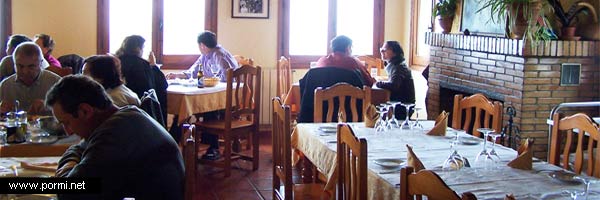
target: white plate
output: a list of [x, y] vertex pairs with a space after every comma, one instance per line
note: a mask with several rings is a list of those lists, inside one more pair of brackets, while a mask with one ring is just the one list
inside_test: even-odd
[[333, 126], [322, 126], [317, 129], [320, 131], [326, 133], [336, 133], [337, 131], [337, 127]]
[[469, 145], [476, 145], [480, 143], [481, 141], [480, 139], [471, 137], [460, 137], [459, 140], [462, 143], [460, 144]]
[[375, 159], [374, 162], [374, 163], [383, 167], [391, 168], [394, 167], [398, 167], [404, 164], [404, 160], [403, 160], [399, 158], [383, 158], [379, 159]]
[[46, 144], [55, 142], [58, 139], [57, 136], [33, 136], [29, 138], [28, 142], [35, 144]]
[[555, 180], [559, 180], [558, 181], [570, 184], [579, 184], [582, 182], [577, 179], [573, 178], [577, 176], [578, 175], [570, 172], [562, 171], [553, 171], [555, 172], [551, 172], [547, 175], [549, 176]]

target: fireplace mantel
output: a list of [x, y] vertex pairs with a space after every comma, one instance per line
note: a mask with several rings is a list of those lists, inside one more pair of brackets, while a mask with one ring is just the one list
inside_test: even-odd
[[[490, 98], [502, 101], [505, 108], [510, 105], [517, 111], [513, 123], [521, 129], [521, 138], [535, 138], [534, 155], [539, 158], [546, 158], [548, 128], [546, 121], [551, 109], [560, 103], [571, 102], [596, 101], [600, 100], [600, 41], [551, 41], [545, 44], [541, 44], [532, 49], [530, 45], [522, 40], [482, 36], [471, 36], [435, 33], [426, 33], [426, 43], [430, 45], [430, 56], [427, 106], [428, 116], [434, 117], [439, 114], [445, 105], [439, 101], [454, 100], [447, 91], [451, 90], [466, 94], [473, 93], [482, 93]], [[576, 85], [561, 85], [561, 68], [563, 63], [572, 63], [581, 64], [580, 71], [580, 83]], [[577, 110], [577, 112], [585, 112], [598, 116], [598, 108], [589, 110]], [[508, 117], [505, 112], [503, 125], [507, 124]]]

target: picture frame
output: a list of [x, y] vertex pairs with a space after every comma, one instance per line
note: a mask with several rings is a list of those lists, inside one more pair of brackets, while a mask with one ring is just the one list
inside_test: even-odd
[[232, 0], [232, 18], [256, 18], [269, 19], [269, 0]]

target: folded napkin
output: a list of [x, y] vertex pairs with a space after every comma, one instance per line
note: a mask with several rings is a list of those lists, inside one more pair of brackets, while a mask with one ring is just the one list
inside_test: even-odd
[[411, 146], [407, 144], [406, 146], [408, 151], [407, 154], [407, 166], [413, 167], [415, 172], [417, 172], [425, 168], [423, 164], [415, 154], [412, 149], [412, 146]]
[[513, 194], [507, 194], [504, 199], [505, 200], [516, 200], [516, 199]]
[[364, 120], [365, 124], [366, 127], [373, 128], [375, 125], [379, 117], [379, 114], [375, 111], [377, 111], [375, 107], [371, 104], [369, 104], [366, 109], [364, 116]]
[[427, 131], [427, 135], [440, 136], [445, 136], [446, 134], [446, 132], [448, 121], [449, 112], [443, 111], [442, 112], [437, 118], [436, 118], [434, 127], [428, 132]]
[[527, 170], [531, 170], [532, 168], [533, 149], [532, 151], [533, 144], [533, 140], [532, 140], [528, 138], [523, 141], [522, 142], [518, 149], [518, 156], [514, 160], [510, 161], [507, 165], [513, 168]]
[[56, 172], [58, 163], [34, 163], [20, 162], [21, 167], [25, 169], [40, 171], [55, 172]]
[[340, 111], [339, 113], [338, 111], [338, 121], [336, 122], [340, 122], [345, 123], [346, 121], [346, 117], [344, 113]]

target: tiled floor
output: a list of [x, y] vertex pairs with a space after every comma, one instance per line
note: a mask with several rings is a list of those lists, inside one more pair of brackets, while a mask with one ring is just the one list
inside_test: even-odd
[[251, 170], [251, 163], [246, 161], [236, 161], [231, 176], [227, 178], [223, 178], [223, 173], [219, 173], [220, 169], [201, 165], [198, 166], [197, 186], [195, 194], [195, 199], [202, 200], [222, 200], [226, 199], [239, 200], [255, 200], [272, 199], [272, 149], [270, 133], [262, 132], [260, 140], [260, 162], [259, 169], [255, 171]]

